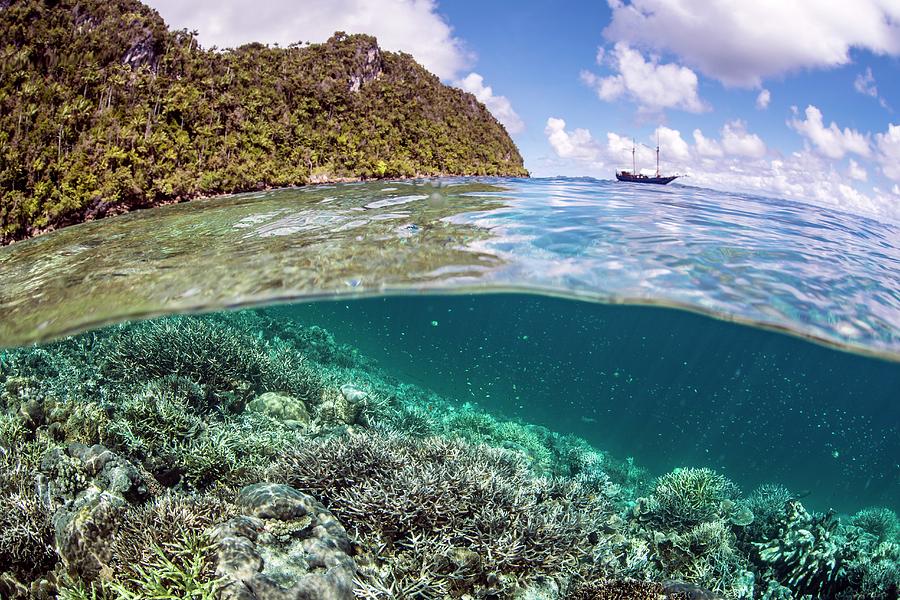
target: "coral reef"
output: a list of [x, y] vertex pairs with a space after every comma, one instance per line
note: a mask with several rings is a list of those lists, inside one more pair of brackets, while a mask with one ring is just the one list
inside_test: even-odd
[[459, 403], [394, 378], [351, 347], [338, 344], [326, 330], [297, 324], [274, 309], [202, 316], [182, 316], [106, 328], [43, 346], [0, 351], [0, 597], [78, 600], [173, 598], [486, 598], [529, 600], [644, 598], [781, 600], [897, 598], [900, 581], [900, 527], [896, 513], [887, 507], [866, 508], [849, 517], [809, 513], [793, 493], [775, 484], [761, 486], [745, 497], [732, 480], [706, 467], [681, 468], [653, 479], [630, 459], [620, 460], [576, 437], [492, 414], [471, 403]]

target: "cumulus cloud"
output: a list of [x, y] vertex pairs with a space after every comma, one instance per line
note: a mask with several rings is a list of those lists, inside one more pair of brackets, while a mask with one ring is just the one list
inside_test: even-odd
[[868, 177], [867, 171], [853, 159], [849, 159], [848, 173], [849, 177], [855, 180], [860, 181], [867, 181]]
[[600, 99], [608, 102], [624, 97], [638, 104], [641, 110], [651, 112], [672, 108], [698, 113], [709, 109], [700, 99], [697, 92], [698, 80], [697, 76], [691, 69], [671, 63], [661, 64], [653, 56], [649, 61], [644, 59], [641, 53], [625, 44], [616, 44], [611, 55], [605, 57], [603, 52], [598, 52], [598, 62], [608, 61], [617, 72], [611, 76], [601, 77], [589, 71], [582, 71], [581, 78], [584, 83], [594, 89]]
[[547, 120], [545, 131], [548, 141], [559, 158], [572, 159], [584, 162], [602, 162], [602, 150], [600, 146], [587, 129], [575, 129], [571, 131], [566, 131], [566, 123], [563, 119], [551, 117]]
[[757, 109], [763, 110], [767, 108], [769, 104], [771, 99], [771, 95], [768, 89], [762, 89], [756, 99], [756, 105]]
[[817, 107], [810, 105], [805, 110], [806, 119], [802, 120], [795, 118], [788, 122], [791, 127], [810, 141], [817, 150], [825, 156], [834, 159], [839, 159], [850, 152], [863, 156], [870, 156], [869, 137], [849, 128], [840, 129], [836, 123], [832, 122], [828, 127], [824, 127], [823, 115]]
[[700, 129], [695, 129], [693, 132], [693, 136], [697, 153], [702, 157], [721, 157], [725, 155], [720, 144], [713, 139], [706, 138]]
[[895, 181], [900, 181], [900, 125], [889, 124], [887, 132], [875, 134], [875, 144], [877, 151], [877, 159], [881, 166], [885, 176]]
[[747, 132], [745, 124], [740, 120], [735, 120], [724, 125], [722, 131], [722, 138], [721, 143], [725, 152], [730, 155], [741, 156], [753, 158], [760, 158], [766, 154], [766, 148], [765, 144], [759, 136], [755, 134]]
[[504, 96], [494, 95], [492, 88], [484, 85], [483, 77], [479, 73], [472, 72], [463, 79], [454, 83], [456, 86], [476, 96], [488, 109], [506, 128], [510, 134], [516, 134], [524, 130], [524, 123], [514, 110], [509, 100]]
[[679, 161], [686, 161], [690, 159], [691, 153], [688, 144], [682, 139], [680, 131], [663, 126], [659, 126], [656, 131], [660, 148], [665, 148], [666, 156], [672, 160]]
[[894, 0], [795, 0], [791, 1], [765, 0], [750, 3], [743, 0], [720, 0], [716, 2], [705, 0], [608, 0], [613, 16], [603, 35], [609, 40], [676, 54], [688, 65], [728, 85], [755, 87], [765, 78], [804, 68], [831, 67], [850, 63], [850, 48], [869, 50], [877, 54], [900, 55], [900, 4]]
[[336, 31], [373, 34], [384, 49], [407, 52], [428, 69], [445, 80], [455, 79], [473, 60], [461, 40], [453, 35], [452, 27], [438, 14], [436, 0], [380, 0], [376, 2], [365, 0], [306, 0], [300, 4], [287, 0], [268, 0], [264, 2], [245, 0], [147, 0], [148, 4], [157, 9], [171, 27], [198, 30], [200, 42], [207, 47], [216, 46], [221, 48], [234, 47], [251, 42], [287, 45], [299, 41], [323, 42]]
[[[900, 203], [894, 195], [886, 195], [875, 189], [870, 193], [863, 193], [836, 168], [834, 162], [811, 150], [796, 152], [785, 158], [774, 156], [747, 157], [743, 141], [735, 149], [740, 153], [731, 154], [723, 148], [726, 135], [743, 139], [756, 136], [747, 133], [743, 125], [732, 122], [722, 127], [722, 140], [709, 139], [698, 129], [693, 132], [694, 144], [680, 145], [684, 141], [679, 130], [660, 127], [661, 169], [665, 173], [686, 173], [689, 177], [683, 180], [684, 184], [792, 199], [900, 222]], [[550, 118], [545, 132], [557, 157], [570, 167], [567, 171], [607, 178], [612, 178], [614, 168], [631, 170], [632, 139], [615, 132], [607, 132], [605, 143], [584, 129], [567, 130], [564, 119]], [[649, 174], [655, 170], [655, 154], [649, 146], [638, 144], [636, 159], [638, 170]], [[900, 126], [895, 126], [895, 133], [900, 151]], [[892, 193], [900, 195], [900, 185], [894, 185]], [[646, 142], [655, 143], [655, 134], [650, 134]]]

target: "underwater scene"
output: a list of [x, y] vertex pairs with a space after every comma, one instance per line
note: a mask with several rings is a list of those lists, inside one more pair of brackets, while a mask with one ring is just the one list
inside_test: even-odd
[[0, 250], [0, 597], [79, 600], [215, 598], [234, 599], [456, 598], [517, 599], [897, 599], [900, 577], [900, 237], [895, 227], [838, 211], [807, 211], [802, 204], [676, 186], [644, 191], [595, 180], [451, 180], [318, 186], [188, 203], [78, 225]]

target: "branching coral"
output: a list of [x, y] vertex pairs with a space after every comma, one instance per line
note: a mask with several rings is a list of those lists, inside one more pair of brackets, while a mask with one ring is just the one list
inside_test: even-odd
[[355, 535], [373, 549], [375, 564], [384, 561], [382, 567], [369, 572], [369, 578], [407, 593], [499, 593], [536, 576], [575, 577], [584, 566], [582, 562], [604, 553], [603, 528], [612, 511], [601, 490], [589, 489], [578, 481], [535, 478], [519, 455], [506, 451], [443, 438], [417, 439], [399, 436], [358, 435], [303, 444], [272, 469], [269, 476], [319, 497]]
[[707, 468], [681, 468], [664, 475], [657, 480], [655, 488], [650, 498], [649, 509], [654, 521], [668, 528], [683, 530], [704, 522], [712, 521], [724, 516], [733, 508], [733, 503], [739, 498], [739, 490], [736, 485], [726, 478]]
[[320, 393], [321, 384], [302, 356], [291, 347], [283, 343], [263, 340], [246, 330], [229, 325], [227, 320], [213, 317], [176, 316], [115, 328], [105, 341], [101, 359], [103, 370], [108, 377], [121, 381], [146, 381], [161, 377], [177, 375], [202, 384], [216, 406], [227, 411], [241, 406], [255, 394], [267, 391], [282, 391], [303, 399], [315, 400]]
[[[158, 548], [169, 548], [206, 530], [222, 520], [237, 514], [237, 508], [230, 502], [213, 494], [197, 495], [168, 492], [141, 505], [131, 506], [119, 517], [117, 528], [110, 541], [111, 553], [110, 564], [123, 581], [141, 575], [134, 567], [152, 563], [158, 556]], [[206, 559], [204, 570], [197, 573], [205, 579], [214, 579], [214, 563]]]
[[86, 583], [78, 579], [69, 579], [58, 590], [59, 600], [145, 600], [153, 598], [211, 600], [218, 598], [219, 581], [212, 573], [214, 560], [210, 540], [202, 533], [192, 532], [162, 546], [152, 546], [147, 549], [150, 555], [143, 563], [130, 565], [128, 572], [120, 572], [107, 579]]
[[858, 512], [849, 520], [853, 525], [863, 530], [867, 533], [875, 537], [878, 542], [893, 541], [900, 543], [900, 520], [895, 512], [885, 507], [869, 507]]
[[775, 484], [765, 484], [756, 488], [744, 503], [754, 516], [753, 522], [741, 530], [741, 539], [751, 542], [771, 539], [777, 535], [780, 520], [785, 513], [788, 502], [795, 498], [786, 487]]
[[4, 446], [0, 441], [0, 571], [10, 571], [14, 574], [28, 578], [50, 570], [57, 559], [53, 547], [53, 532], [48, 508], [35, 489], [35, 479], [37, 472], [35, 466], [23, 461], [9, 446]]

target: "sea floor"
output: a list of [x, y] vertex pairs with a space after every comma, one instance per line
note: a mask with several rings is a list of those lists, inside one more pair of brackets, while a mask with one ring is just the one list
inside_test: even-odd
[[197, 315], [115, 325], [48, 344], [0, 351], [0, 597], [97, 600], [103, 598], [531, 598], [767, 598], [896, 598], [900, 579], [900, 520], [891, 508], [872, 506], [846, 514], [806, 508], [803, 494], [774, 481], [747, 490], [722, 472], [697, 464], [653, 474], [635, 459], [612, 454], [592, 440], [502, 415], [488, 403], [450, 397], [396, 376], [357, 348], [337, 341], [328, 330], [293, 319], [284, 308]]

